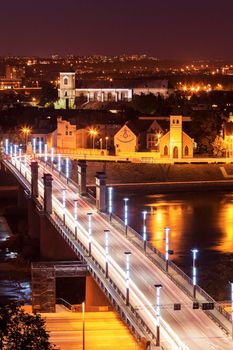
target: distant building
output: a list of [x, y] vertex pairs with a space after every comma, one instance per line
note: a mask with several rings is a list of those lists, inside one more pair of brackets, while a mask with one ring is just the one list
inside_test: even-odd
[[76, 99], [80, 101], [83, 100], [83, 103], [96, 102], [119, 102], [124, 101], [128, 102], [132, 100], [133, 95], [150, 94], [159, 95], [166, 98], [174, 91], [169, 86], [167, 80], [157, 80], [146, 82], [131, 81], [113, 82], [105, 83], [107, 82], [97, 82], [80, 87], [76, 86], [76, 72], [60, 72], [60, 85], [58, 92], [59, 99], [55, 105], [56, 109], [76, 109]]
[[76, 88], [75, 79], [75, 72], [66, 72], [64, 73], [60, 73], [60, 87], [58, 91], [59, 100], [55, 108], [72, 109], [77, 107], [75, 102], [76, 98], [85, 98], [86, 102], [95, 101], [99, 102], [114, 101], [116, 102], [121, 101], [130, 101], [132, 98], [132, 89], [120, 88], [113, 88], [109, 87], [103, 88]]
[[116, 154], [133, 153], [133, 152], [146, 151], [157, 152], [161, 158], [193, 158], [193, 153], [194, 141], [182, 130], [182, 116], [170, 116], [170, 121], [162, 119], [160, 120], [141, 119], [134, 121], [127, 122], [114, 136], [114, 142]]
[[160, 157], [177, 158], [192, 158], [193, 156], [194, 140], [185, 133], [182, 128], [182, 116], [170, 116], [170, 130], [166, 134], [161, 137], [159, 146], [160, 152]]

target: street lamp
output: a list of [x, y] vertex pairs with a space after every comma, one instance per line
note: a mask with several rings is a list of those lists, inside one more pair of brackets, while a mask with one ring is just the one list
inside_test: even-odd
[[160, 290], [162, 287], [162, 285], [161, 284], [158, 284], [154, 285], [156, 289], [156, 320], [157, 328], [156, 326], [157, 331], [156, 338], [156, 346], [159, 347], [160, 345], [160, 311], [161, 307], [160, 302]]
[[32, 148], [34, 156], [35, 158], [36, 152], [36, 138], [33, 138], [32, 141]]
[[48, 147], [46, 143], [44, 146], [44, 161], [47, 162], [48, 160]]
[[57, 167], [59, 174], [61, 171], [61, 154], [58, 154]]
[[95, 138], [97, 134], [98, 134], [96, 129], [90, 129], [89, 132], [90, 135], [92, 136], [93, 140], [92, 148], [94, 149], [95, 143]]
[[113, 187], [108, 187], [108, 211], [110, 220], [111, 222], [112, 210], [112, 197]]
[[54, 155], [54, 149], [52, 146], [50, 152], [51, 152], [50, 156], [51, 160], [51, 166], [53, 169]]
[[125, 198], [123, 199], [124, 201], [124, 219], [125, 229], [125, 233], [127, 236], [128, 222], [128, 202], [129, 198]]
[[39, 158], [41, 156], [42, 152], [42, 142], [40, 139], [39, 144]]
[[146, 223], [147, 211], [144, 210], [142, 213], [143, 215], [143, 234], [144, 250], [146, 251], [147, 234], [146, 225]]
[[126, 258], [126, 273], [125, 277], [126, 289], [126, 306], [129, 306], [129, 293], [130, 277], [130, 258], [131, 252], [128, 251], [124, 253]]
[[65, 166], [65, 170], [67, 181], [68, 183], [69, 173], [69, 159], [67, 156]]
[[27, 150], [27, 148], [28, 135], [31, 133], [32, 129], [30, 127], [24, 126], [21, 128], [21, 133], [23, 134], [25, 139], [25, 144]]
[[231, 315], [232, 321], [232, 340], [233, 338], [233, 281], [230, 281], [231, 289], [231, 307], [232, 311]]
[[108, 142], [109, 138], [107, 135], [105, 138], [105, 146], [107, 152], [108, 146]]
[[76, 198], [74, 201], [74, 213], [75, 229], [75, 239], [77, 239], [77, 229], [78, 213], [78, 201]]
[[109, 232], [111, 231], [107, 230], [104, 230], [105, 236], [105, 260], [106, 264], [105, 275], [107, 279], [108, 277], [108, 267], [109, 251]]
[[196, 260], [198, 251], [197, 249], [193, 249], [191, 250], [193, 259], [192, 268], [192, 275], [193, 291], [193, 297], [196, 298], [196, 289], [197, 279], [197, 275]]
[[15, 143], [14, 146], [14, 155], [15, 159], [17, 155], [17, 149], [18, 147]]
[[7, 139], [5, 139], [5, 154], [8, 155], [9, 153], [9, 140]]
[[10, 145], [10, 153], [11, 159], [13, 156], [13, 147], [14, 146]]
[[166, 270], [168, 273], [169, 257], [169, 236], [170, 228], [166, 227], [165, 230], [165, 252], [166, 266]]
[[87, 213], [88, 219], [88, 235], [89, 247], [88, 251], [89, 249], [89, 258], [91, 255], [91, 251], [92, 235], [92, 213]]
[[66, 201], [66, 189], [62, 189], [62, 202], [63, 216], [63, 222], [65, 225], [65, 215]]
[[83, 336], [83, 350], [85, 350], [85, 302], [82, 302], [82, 320]]

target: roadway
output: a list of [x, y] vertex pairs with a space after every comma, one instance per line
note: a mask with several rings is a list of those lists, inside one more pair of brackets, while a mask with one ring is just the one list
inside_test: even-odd
[[[78, 199], [78, 222], [77, 226], [79, 239], [88, 249], [87, 212], [93, 212], [92, 229], [92, 255], [104, 269], [105, 267], [104, 232], [105, 228], [110, 230], [109, 241], [109, 276], [117, 285], [121, 291], [125, 294], [125, 251], [131, 251], [130, 266], [130, 304], [138, 310], [138, 312], [150, 329], [156, 334], [155, 291], [154, 284], [162, 284], [161, 295], [161, 344], [165, 349], [220, 350], [232, 350], [233, 346], [232, 340], [201, 310], [193, 310], [190, 298], [171, 281], [168, 276], [155, 266], [153, 262], [148, 259], [142, 251], [138, 249], [125, 237], [107, 220], [95, 210], [94, 206], [79, 196], [74, 186], [68, 187], [55, 171], [53, 174], [53, 208], [62, 219], [64, 212], [66, 217], [66, 225], [74, 232], [75, 223], [73, 216], [74, 209], [73, 204], [75, 199]], [[43, 165], [40, 163], [39, 172], [39, 190], [40, 196], [43, 196], [43, 182], [42, 177], [45, 170]], [[66, 188], [66, 210], [62, 209], [62, 189]], [[174, 311], [172, 307], [173, 303], [182, 303], [182, 311]], [[30, 172], [28, 161], [26, 172]], [[47, 168], [45, 172], [50, 172]]]

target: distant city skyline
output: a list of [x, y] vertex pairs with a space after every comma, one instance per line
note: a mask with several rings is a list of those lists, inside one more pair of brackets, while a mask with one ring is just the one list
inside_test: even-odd
[[233, 49], [232, 44], [233, 30], [231, 17], [233, 10], [233, 0], [226, 0], [220, 3], [216, 0], [197, 0], [193, 2], [185, 0], [168, 0], [164, 1], [144, 0], [113, 1], [101, 0], [97, 2], [92, 0], [69, 0], [65, 1], [57, 0], [33, 2], [28, 0], [15, 1], [1, 3], [2, 18], [0, 24], [0, 55], [17, 55], [22, 56], [26, 55], [47, 56], [52, 54], [67, 55], [65, 54], [86, 55], [101, 54], [99, 55], [147, 54], [163, 59], [189, 60], [194, 59], [222, 59], [229, 60], [233, 59]]

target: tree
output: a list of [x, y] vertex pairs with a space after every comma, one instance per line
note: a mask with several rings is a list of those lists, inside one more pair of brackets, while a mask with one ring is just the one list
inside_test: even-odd
[[45, 81], [41, 83], [40, 103], [42, 106], [49, 105], [47, 106], [52, 106], [55, 101], [57, 100], [58, 96], [57, 90], [55, 86], [49, 82], [47, 81]]
[[191, 135], [198, 144], [198, 149], [200, 153], [204, 153], [213, 154], [213, 143], [217, 135], [219, 135], [222, 123], [221, 118], [212, 111], [198, 111], [193, 113], [192, 117], [191, 126]]
[[222, 137], [218, 135], [217, 135], [213, 143], [212, 142], [213, 150], [213, 155], [217, 157], [222, 157], [226, 155], [226, 146], [224, 141]]
[[40, 315], [34, 315], [26, 313], [20, 306], [15, 303], [11, 303], [13, 304], [2, 306], [0, 308], [0, 350], [24, 350], [28, 349], [33, 350], [50, 350], [55, 349], [53, 345], [49, 342], [49, 335], [45, 329], [45, 322]]

